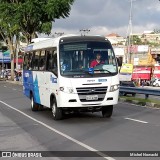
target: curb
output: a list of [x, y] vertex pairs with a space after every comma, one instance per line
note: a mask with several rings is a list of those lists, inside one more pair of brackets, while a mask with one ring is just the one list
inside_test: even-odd
[[119, 101], [122, 102], [126, 102], [139, 105], [144, 106], [155, 108], [160, 108], [160, 104], [155, 103], [151, 102], [141, 102], [137, 100], [128, 100], [124, 98], [121, 98], [120, 96]]

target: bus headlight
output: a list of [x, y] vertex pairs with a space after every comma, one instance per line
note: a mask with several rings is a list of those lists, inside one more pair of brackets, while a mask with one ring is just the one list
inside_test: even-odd
[[119, 89], [119, 84], [115, 85], [112, 85], [110, 88], [110, 92], [111, 92], [115, 91]]
[[74, 93], [74, 89], [71, 87], [60, 87], [60, 91], [67, 93]]

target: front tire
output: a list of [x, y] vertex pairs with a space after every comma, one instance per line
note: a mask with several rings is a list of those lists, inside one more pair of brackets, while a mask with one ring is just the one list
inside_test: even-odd
[[106, 106], [102, 107], [102, 116], [105, 118], [110, 118], [112, 116], [113, 110], [113, 105], [109, 106]]
[[38, 111], [39, 107], [37, 103], [35, 103], [34, 98], [35, 97], [31, 94], [30, 98], [31, 100], [31, 110], [34, 111]]
[[159, 84], [157, 82], [155, 86], [158, 87], [159, 87]]
[[53, 118], [55, 120], [61, 120], [62, 118], [62, 109], [57, 107], [57, 103], [56, 100], [52, 100], [51, 102], [51, 106]]

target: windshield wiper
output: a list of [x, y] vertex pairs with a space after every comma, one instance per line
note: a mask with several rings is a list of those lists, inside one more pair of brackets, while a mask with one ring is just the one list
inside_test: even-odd
[[113, 75], [114, 73], [108, 70], [104, 69], [96, 69], [93, 71], [106, 71], [110, 74]]

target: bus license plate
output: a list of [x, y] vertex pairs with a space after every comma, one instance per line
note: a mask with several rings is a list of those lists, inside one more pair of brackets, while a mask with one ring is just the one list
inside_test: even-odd
[[86, 100], [98, 100], [98, 95], [88, 95], [87, 97], [86, 95]]

